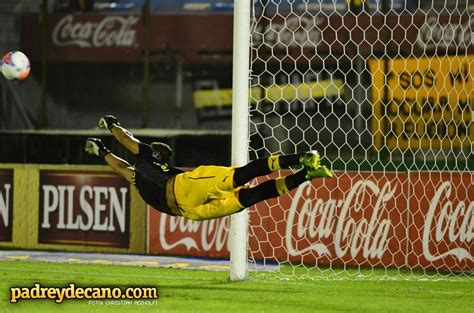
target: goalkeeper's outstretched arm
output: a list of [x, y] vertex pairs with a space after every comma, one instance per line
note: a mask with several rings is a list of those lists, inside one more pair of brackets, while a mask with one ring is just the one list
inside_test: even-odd
[[100, 118], [99, 123], [99, 128], [107, 128], [120, 143], [131, 152], [134, 154], [138, 154], [139, 150], [139, 145], [140, 141], [134, 137], [131, 133], [120, 125], [116, 117], [112, 115], [107, 115]]
[[109, 149], [104, 145], [100, 139], [96, 138], [89, 138], [86, 140], [85, 151], [90, 154], [103, 157], [108, 165], [116, 172], [122, 176], [129, 182], [133, 184], [135, 183], [134, 179], [135, 175], [134, 168], [126, 161], [118, 157], [111, 153]]
[[130, 151], [134, 154], [138, 154], [139, 150], [139, 145], [140, 141], [133, 136], [129, 131], [124, 128], [120, 126], [114, 126], [111, 130], [111, 132], [118, 141]]

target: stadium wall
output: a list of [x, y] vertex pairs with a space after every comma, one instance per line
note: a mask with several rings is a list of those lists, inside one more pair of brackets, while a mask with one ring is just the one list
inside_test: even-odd
[[134, 187], [104, 166], [89, 166], [1, 164], [0, 169], [0, 248], [76, 251], [130, 253], [144, 253], [146, 249], [146, 213], [146, 205]]
[[[429, 172], [425, 171], [389, 172], [337, 172], [336, 179], [315, 181], [303, 185], [289, 194], [273, 200], [261, 203], [250, 209], [250, 236], [249, 248], [253, 259], [258, 260], [286, 262], [297, 262], [301, 260], [308, 264], [379, 266], [401, 268], [429, 268], [456, 271], [473, 271], [473, 250], [474, 172]], [[104, 166], [89, 166], [1, 164], [0, 169], [0, 244], [1, 248], [151, 254], [228, 258], [230, 217], [200, 222], [168, 216], [152, 209], [147, 214], [147, 207], [134, 187]]]

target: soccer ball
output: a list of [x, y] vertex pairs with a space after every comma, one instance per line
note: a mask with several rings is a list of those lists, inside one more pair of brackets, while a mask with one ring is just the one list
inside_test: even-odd
[[6, 79], [11, 80], [23, 80], [29, 75], [30, 71], [30, 61], [26, 55], [19, 51], [14, 51], [12, 52], [8, 52], [2, 59], [0, 63], [2, 73]]

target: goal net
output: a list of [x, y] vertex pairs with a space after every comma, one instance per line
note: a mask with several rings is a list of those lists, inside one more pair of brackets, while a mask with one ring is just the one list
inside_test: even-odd
[[[317, 149], [323, 157], [321, 161], [335, 172], [334, 179], [317, 179], [303, 185], [289, 194], [252, 207], [249, 213], [249, 257], [257, 270], [255, 275], [269, 275], [257, 269], [277, 266], [278, 277], [311, 278], [430, 278], [472, 277], [474, 266], [474, 187], [473, 160], [474, 46], [473, 7], [466, 1], [350, 1], [253, 1], [251, 32], [250, 159]], [[287, 175], [290, 171], [275, 174]]]

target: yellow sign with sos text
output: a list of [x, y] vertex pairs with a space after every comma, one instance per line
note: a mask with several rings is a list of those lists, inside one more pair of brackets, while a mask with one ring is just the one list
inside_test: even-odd
[[[369, 66], [372, 76], [372, 101], [374, 105], [374, 115], [372, 121], [372, 129], [375, 147], [378, 151], [384, 146], [390, 150], [398, 149], [403, 150], [409, 149], [463, 147], [472, 145], [474, 137], [474, 125], [472, 120], [474, 97], [474, 59], [473, 55], [461, 56], [380, 60], [369, 60]], [[384, 62], [388, 62], [388, 76], [384, 75]], [[386, 79], [388, 85], [384, 85]]]

